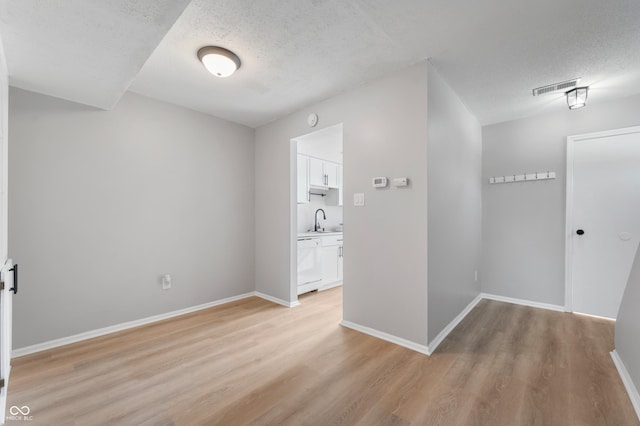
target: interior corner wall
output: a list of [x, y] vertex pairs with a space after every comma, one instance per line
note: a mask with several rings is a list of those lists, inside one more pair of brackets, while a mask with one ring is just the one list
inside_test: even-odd
[[[254, 131], [250, 128], [130, 93], [126, 94], [112, 111], [104, 111], [58, 99], [12, 88], [9, 103], [10, 162], [9, 167], [10, 202], [9, 254], [20, 266], [20, 292], [14, 299], [14, 349], [243, 294], [254, 290], [253, 257], [254, 235]], [[159, 279], [162, 274], [172, 274], [174, 286], [168, 291], [161, 290]]]
[[[426, 265], [427, 227], [427, 178], [426, 173], [427, 151], [427, 64], [421, 63], [390, 76], [312, 106], [256, 130], [256, 290], [287, 301], [296, 300], [295, 288], [290, 285], [291, 272], [295, 270], [295, 246], [291, 247], [294, 230], [290, 226], [295, 209], [291, 183], [295, 170], [290, 139], [343, 122], [344, 196], [344, 320], [427, 346], [427, 269]], [[371, 181], [375, 176], [408, 177], [411, 183], [407, 188], [390, 187], [373, 189]], [[355, 207], [352, 202], [354, 193], [365, 193], [365, 207]], [[307, 115], [312, 112], [318, 113], [318, 127], [310, 128], [307, 124]]]
[[[482, 184], [483, 203], [481, 288], [484, 293], [561, 306], [565, 305], [566, 136], [581, 134], [640, 125], [640, 95], [603, 103], [596, 103], [597, 91], [591, 91], [589, 104], [584, 108], [571, 111], [563, 105], [555, 112], [483, 127]], [[557, 179], [525, 183], [489, 185], [489, 177], [536, 172], [551, 171], [556, 173]]]
[[[640, 339], [638, 338], [640, 335], [640, 247], [637, 252], [623, 297], [615, 327], [615, 349], [623, 363], [636, 389], [636, 395], [640, 388]], [[640, 402], [636, 399], [636, 403]]]
[[430, 343], [480, 293], [480, 286], [474, 275], [480, 268], [481, 226], [481, 165], [482, 143], [481, 127], [477, 119], [465, 106], [431, 64], [428, 75], [428, 145], [427, 149], [428, 199], [428, 328]]

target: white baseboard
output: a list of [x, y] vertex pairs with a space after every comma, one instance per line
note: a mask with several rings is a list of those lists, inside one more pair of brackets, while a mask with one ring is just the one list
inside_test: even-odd
[[479, 294], [437, 335], [428, 346], [428, 351], [432, 354], [442, 342], [449, 334], [466, 316], [482, 299], [482, 294]]
[[490, 294], [485, 293], [481, 293], [480, 296], [481, 298], [486, 299], [509, 303], [532, 307], [562, 312], [565, 312], [565, 308], [566, 307], [562, 306], [531, 301], [522, 299], [518, 299]]
[[318, 291], [319, 292], [320, 292], [341, 286], [343, 285], [343, 281], [339, 281], [334, 283], [328, 284], [325, 286], [319, 288]]
[[519, 299], [512, 298], [484, 293], [481, 293], [471, 302], [435, 337], [430, 345], [426, 346], [391, 335], [380, 331], [343, 320], [341, 325], [361, 332], [408, 348], [427, 355], [431, 355], [450, 333], [482, 299], [493, 300], [544, 309], [563, 312], [565, 311], [564, 307], [556, 305], [542, 303]]
[[300, 302], [296, 300], [296, 301], [292, 302], [288, 302], [284, 300], [259, 292], [255, 291], [254, 294], [256, 296], [263, 299], [280, 305], [291, 308], [300, 305]]
[[406, 339], [402, 338], [371, 328], [347, 321], [343, 320], [339, 323], [343, 326], [380, 339], [399, 345], [426, 355], [430, 355], [428, 347], [411, 341]]
[[191, 307], [132, 321], [122, 323], [111, 326], [89, 331], [66, 337], [52, 340], [45, 342], [13, 350], [12, 353], [12, 358], [23, 356], [50, 349], [82, 341], [112, 333], [129, 329], [186, 314], [216, 306], [250, 297], [256, 295], [254, 291], [243, 294], [223, 299]]
[[613, 350], [610, 354], [627, 392], [634, 408], [637, 416], [640, 421], [640, 394], [634, 384], [622, 360], [616, 350]]

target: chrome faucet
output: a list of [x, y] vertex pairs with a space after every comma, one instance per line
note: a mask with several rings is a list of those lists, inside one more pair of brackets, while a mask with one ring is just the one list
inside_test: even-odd
[[317, 209], [314, 216], [315, 220], [314, 229], [315, 232], [318, 232], [320, 229], [318, 216], [318, 212], [322, 212], [323, 216], [323, 219], [326, 220], [326, 215], [324, 210], [322, 209]]

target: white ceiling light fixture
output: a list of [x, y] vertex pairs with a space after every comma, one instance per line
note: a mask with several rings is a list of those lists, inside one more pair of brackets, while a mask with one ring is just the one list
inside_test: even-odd
[[577, 87], [573, 89], [566, 92], [567, 103], [570, 110], [581, 108], [587, 105], [586, 104], [589, 86], [586, 87]]
[[197, 55], [199, 59], [210, 73], [217, 77], [223, 78], [231, 76], [241, 65], [240, 58], [234, 53], [227, 49], [216, 46], [206, 46], [198, 50]]

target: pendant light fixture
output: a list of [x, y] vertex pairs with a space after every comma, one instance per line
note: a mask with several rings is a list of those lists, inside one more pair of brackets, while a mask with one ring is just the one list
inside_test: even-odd
[[588, 86], [586, 87], [577, 87], [571, 90], [566, 92], [567, 103], [570, 110], [581, 108], [586, 106], [586, 102], [588, 93]]
[[217, 77], [223, 78], [230, 76], [241, 66], [241, 62], [238, 56], [229, 50], [218, 46], [206, 46], [198, 50], [197, 55], [199, 59], [210, 73]]

